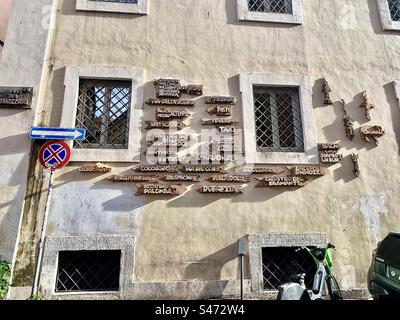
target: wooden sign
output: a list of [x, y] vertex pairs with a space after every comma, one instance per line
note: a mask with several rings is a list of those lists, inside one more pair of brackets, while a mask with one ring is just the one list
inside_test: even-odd
[[182, 88], [179, 80], [175, 79], [158, 79], [160, 80], [156, 80], [152, 83], [155, 85], [156, 91], [156, 96], [159, 98], [179, 98], [181, 95], [181, 88]]
[[326, 152], [320, 154], [320, 159], [322, 163], [338, 163], [342, 162], [343, 158], [343, 154], [339, 154], [335, 151], [331, 152], [326, 151]]
[[201, 124], [204, 125], [225, 125], [223, 124], [232, 125], [238, 125], [239, 123], [238, 121], [231, 118], [203, 118], [205, 119], [201, 119]]
[[247, 183], [251, 181], [251, 177], [250, 176], [236, 175], [213, 175], [215, 176], [210, 176], [207, 180], [211, 182], [221, 182], [240, 183]]
[[159, 164], [180, 164], [180, 160], [178, 156], [172, 157], [164, 157], [160, 156], [162, 157], [157, 157], [156, 161], [158, 165]]
[[369, 142], [372, 140], [374, 141], [377, 146], [378, 144], [378, 138], [383, 136], [385, 134], [385, 130], [380, 126], [375, 125], [373, 126], [367, 125], [360, 127], [360, 133], [361, 137], [364, 141]]
[[162, 141], [148, 142], [148, 146], [157, 147], [157, 148], [176, 147], [178, 148], [183, 147], [188, 147], [189, 145], [188, 141], [177, 141], [173, 140], [171, 141]]
[[242, 171], [243, 173], [250, 174], [279, 174], [283, 173], [286, 169], [282, 167], [259, 167], [257, 168], [243, 168]]
[[156, 116], [157, 120], [162, 120], [179, 119], [183, 119], [189, 117], [191, 114], [186, 110], [179, 111], [162, 108], [158, 108], [156, 112]]
[[201, 85], [194, 85], [190, 84], [192, 85], [183, 86], [182, 88], [182, 92], [187, 94], [190, 95], [201, 96], [203, 93], [203, 86]]
[[164, 148], [157, 148], [154, 150], [147, 150], [145, 153], [146, 155], [150, 156], [159, 157], [157, 156], [171, 157], [175, 157], [177, 156], [177, 152], [171, 151]]
[[147, 184], [137, 184], [137, 188], [138, 188], [136, 195], [138, 196], [143, 195], [180, 195], [184, 193], [187, 189], [186, 186], [180, 185], [167, 185]]
[[337, 150], [341, 147], [338, 146], [340, 145], [336, 143], [329, 144], [331, 143], [322, 143], [318, 144], [318, 149], [323, 151], [332, 150]]
[[198, 187], [196, 190], [201, 193], [230, 193], [237, 194], [242, 193], [242, 186], [200, 186], [202, 187]]
[[148, 136], [148, 141], [189, 141], [191, 137], [190, 135], [184, 134], [154, 134]]
[[178, 79], [158, 79], [153, 82], [155, 86], [156, 90], [156, 96], [159, 98], [179, 98], [181, 95], [181, 93], [185, 93], [189, 95], [203, 95], [203, 85], [192, 85], [182, 86]]
[[[237, 145], [233, 142], [232, 143], [220, 142], [217, 147], [218, 152], [241, 152], [241, 147]], [[210, 146], [212, 149], [212, 144]]]
[[160, 99], [156, 98], [158, 99], [148, 99], [146, 102], [146, 104], [153, 106], [181, 106], [192, 107], [195, 105], [195, 101], [191, 100], [175, 99]]
[[232, 107], [230, 106], [209, 106], [206, 111], [211, 115], [224, 116], [231, 116], [232, 114]]
[[211, 173], [209, 172], [218, 173], [225, 173], [224, 166], [211, 166], [193, 165], [185, 165], [181, 170], [181, 171], [186, 173], [190, 172], [201, 173]]
[[159, 165], [141, 165], [133, 169], [137, 172], [161, 172], [176, 173], [178, 172], [177, 168], [178, 170], [177, 166], [169, 165], [165, 166]]
[[8, 108], [27, 109], [31, 109], [32, 107], [33, 88], [23, 87], [0, 87], [0, 108]]
[[237, 126], [219, 126], [218, 128], [220, 133], [229, 134], [236, 134], [238, 131], [239, 130]]
[[110, 177], [107, 179], [113, 182], [154, 182], [157, 180], [157, 176], [151, 176], [133, 175], [115, 175], [117, 176]]
[[208, 162], [230, 162], [234, 160], [234, 159], [233, 155], [229, 154], [219, 155], [221, 154], [210, 154], [208, 155], [197, 155], [198, 161], [201, 162], [207, 161]]
[[161, 180], [168, 182], [199, 182], [200, 180], [200, 176], [188, 175], [167, 175], [160, 177], [160, 179]]
[[210, 96], [205, 98], [205, 103], [208, 104], [228, 104], [232, 105], [236, 104], [237, 100], [237, 99], [233, 97], [221, 96]]
[[296, 167], [288, 168], [293, 176], [323, 176], [327, 173], [327, 169], [322, 167], [312, 166], [294, 166]]
[[112, 168], [106, 165], [99, 163], [95, 164], [85, 165], [79, 169], [80, 172], [87, 173], [107, 173], [112, 171]]
[[146, 121], [147, 126], [146, 128], [147, 130], [154, 129], [173, 129], [182, 130], [185, 126], [185, 124], [181, 121]]
[[307, 181], [306, 179], [302, 177], [280, 176], [279, 177], [275, 177], [255, 178], [259, 181], [256, 187], [303, 187], [305, 186]]

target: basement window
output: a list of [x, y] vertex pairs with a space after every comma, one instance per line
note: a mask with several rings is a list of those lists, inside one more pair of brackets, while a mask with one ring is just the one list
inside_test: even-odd
[[119, 291], [120, 283], [120, 272], [121, 250], [106, 250], [104, 251], [60, 251], [57, 274], [56, 292], [92, 292], [115, 291]]
[[264, 290], [268, 291], [273, 290], [278, 290], [278, 286], [288, 282], [294, 281], [291, 278], [292, 276], [304, 273], [306, 274], [305, 281], [307, 289], [312, 289], [314, 277], [317, 270], [316, 264], [311, 256], [307, 251], [303, 250], [296, 252], [297, 247], [266, 247], [262, 249], [263, 278]]

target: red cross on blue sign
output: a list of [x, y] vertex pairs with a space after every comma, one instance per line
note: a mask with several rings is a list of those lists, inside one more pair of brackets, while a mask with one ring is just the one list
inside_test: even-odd
[[68, 164], [69, 160], [70, 160], [71, 152], [70, 148], [66, 142], [62, 141], [50, 141], [42, 146], [39, 155], [39, 160], [42, 166], [46, 168], [49, 168], [53, 170], [61, 168]]

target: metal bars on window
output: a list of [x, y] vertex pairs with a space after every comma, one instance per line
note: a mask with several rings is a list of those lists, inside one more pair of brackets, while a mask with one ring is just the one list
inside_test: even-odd
[[85, 128], [87, 131], [86, 141], [75, 141], [75, 148], [86, 149], [128, 149], [131, 94], [132, 89], [131, 82], [123, 81], [103, 80], [80, 79], [79, 94], [77, 110], [76, 123], [76, 128]]
[[312, 288], [314, 276], [317, 269], [315, 262], [308, 252], [304, 250], [297, 252], [295, 247], [270, 247], [266, 248], [262, 248], [263, 280], [264, 286], [264, 290], [278, 290], [278, 286], [294, 280], [291, 279], [292, 276], [304, 273], [306, 274], [305, 280], [305, 284], [308, 289]]
[[388, 0], [389, 10], [390, 8], [391, 17], [393, 21], [400, 21], [400, 0]]
[[303, 130], [299, 92], [299, 88], [285, 87], [274, 87], [254, 86], [254, 101], [256, 129], [256, 139], [257, 149], [262, 152], [304, 152], [304, 145]]
[[59, 254], [56, 288], [56, 292], [101, 291], [118, 291], [119, 287], [120, 267], [121, 251], [61, 251]]
[[292, 14], [293, 12], [292, 4], [292, 0], [248, 0], [249, 11], [251, 11], [269, 13], [288, 14]]

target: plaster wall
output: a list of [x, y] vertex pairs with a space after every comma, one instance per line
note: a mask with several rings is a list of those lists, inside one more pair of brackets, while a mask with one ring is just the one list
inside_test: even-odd
[[2, 0], [0, 3], [0, 41], [4, 42], [8, 24], [9, 18], [11, 12], [12, 0]]
[[[242, 121], [238, 74], [255, 72], [304, 75], [310, 78], [313, 89], [313, 104], [318, 142], [338, 142], [344, 155], [343, 163], [331, 166], [329, 174], [300, 189], [254, 188], [254, 181], [239, 196], [199, 195], [194, 184], [186, 194], [173, 198], [136, 197], [134, 184], [116, 184], [105, 180], [109, 175], [81, 174], [78, 169], [83, 163], [72, 163], [65, 169], [58, 171], [48, 228], [48, 236], [58, 236], [98, 234], [128, 234], [136, 237], [134, 278], [136, 283], [150, 283], [176, 281], [238, 280], [237, 240], [247, 234], [290, 233], [326, 233], [328, 240], [336, 245], [335, 264], [337, 276], [343, 289], [364, 288], [372, 250], [389, 231], [400, 231], [399, 186], [400, 157], [399, 153], [400, 131], [398, 124], [400, 111], [391, 82], [400, 78], [400, 33], [382, 31], [376, 0], [303, 0], [303, 25], [289, 25], [237, 21], [236, 0], [168, 0], [150, 0], [147, 16], [75, 11], [75, 1], [62, 1], [53, 56], [53, 68], [44, 105], [46, 125], [56, 126], [60, 124], [63, 103], [65, 66], [77, 65], [127, 66], [145, 69], [144, 100], [155, 96], [152, 80], [159, 77], [171, 77], [204, 85], [204, 94], [228, 94], [240, 98], [234, 109], [234, 117]], [[365, 89], [376, 106], [372, 113], [373, 122], [387, 130], [378, 147], [363, 142], [358, 133], [352, 142], [345, 136], [340, 98], [345, 100], [357, 128], [366, 123], [363, 110], [359, 107]], [[203, 101], [200, 97], [190, 124], [192, 129], [200, 130], [200, 118], [207, 117]], [[321, 89], [324, 76], [332, 89], [333, 106], [324, 106]], [[350, 155], [353, 151], [360, 155], [360, 178], [354, 178]], [[131, 173], [132, 164], [114, 163], [112, 174]], [[154, 120], [156, 107], [144, 106], [144, 120]], [[142, 142], [142, 154], [146, 146]]]

